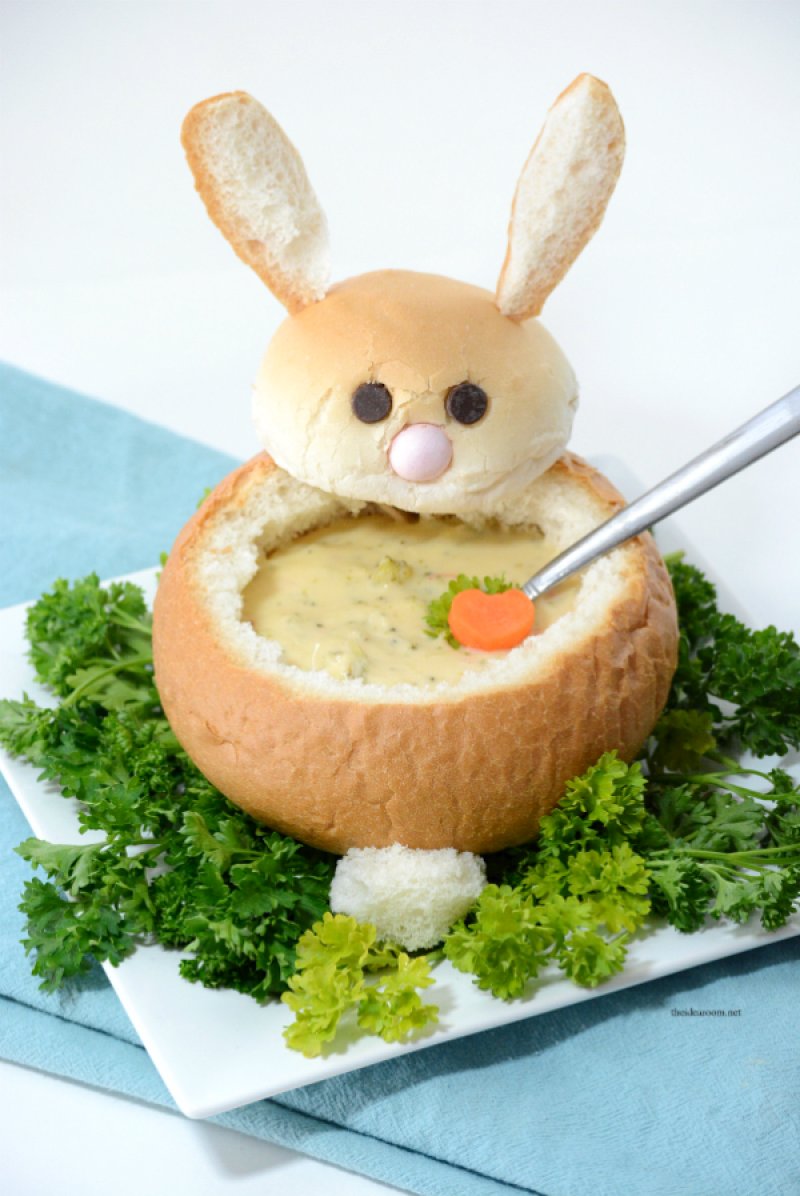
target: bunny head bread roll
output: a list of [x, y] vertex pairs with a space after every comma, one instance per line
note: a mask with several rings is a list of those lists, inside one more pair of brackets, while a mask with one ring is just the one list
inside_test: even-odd
[[390, 847], [487, 852], [528, 841], [573, 778], [611, 748], [630, 760], [647, 738], [666, 699], [676, 657], [676, 615], [669, 578], [648, 534], [613, 551], [536, 608], [532, 634], [512, 650], [472, 651], [431, 635], [445, 606], [436, 601], [460, 573], [520, 582], [616, 511], [624, 500], [600, 474], [565, 450], [577, 404], [576, 377], [560, 348], [536, 318], [548, 296], [597, 229], [621, 168], [625, 130], [607, 85], [583, 74], [556, 101], [523, 170], [513, 203], [507, 252], [495, 293], [444, 277], [387, 269], [329, 285], [327, 224], [297, 152], [273, 118], [244, 92], [218, 96], [194, 107], [184, 123], [183, 142], [196, 185], [213, 221], [289, 312], [267, 349], [253, 391], [254, 420], [264, 451], [221, 482], [179, 535], [161, 577], [153, 621], [156, 677], [165, 712], [187, 753], [222, 792], [267, 825], [329, 851]]

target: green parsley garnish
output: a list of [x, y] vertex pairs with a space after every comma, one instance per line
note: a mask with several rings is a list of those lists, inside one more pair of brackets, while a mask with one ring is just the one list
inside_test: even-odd
[[681, 632], [680, 657], [667, 706], [638, 762], [626, 767], [612, 752], [570, 784], [556, 809], [542, 820], [536, 843], [504, 853], [491, 862], [499, 884], [486, 889], [472, 912], [447, 936], [443, 952], [456, 967], [475, 974], [477, 985], [505, 998], [521, 995], [544, 964], [553, 961], [576, 983], [593, 986], [623, 967], [628, 938], [651, 914], [664, 917], [682, 932], [696, 931], [710, 918], [726, 917], [740, 923], [757, 913], [766, 930], [783, 926], [800, 899], [800, 788], [780, 766], [764, 771], [747, 767], [728, 753], [777, 754], [800, 746], [800, 650], [793, 636], [773, 629], [752, 632], [731, 615], [718, 611], [714, 586], [678, 554], [667, 561], [676, 592]]
[[26, 882], [21, 908], [27, 918], [26, 950], [35, 954], [33, 969], [47, 991], [89, 968], [93, 959], [117, 964], [141, 942], [155, 941], [193, 953], [179, 965], [182, 974], [207, 986], [236, 988], [259, 999], [282, 992], [294, 970], [297, 939], [325, 912], [335, 859], [261, 826], [225, 799], [199, 772], [179, 746], [161, 710], [152, 677], [151, 622], [141, 591], [128, 583], [102, 587], [94, 574], [72, 585], [60, 581], [30, 609], [27, 626], [31, 658], [37, 677], [63, 699], [57, 708], [40, 708], [30, 700], [0, 702], [0, 742], [14, 754], [25, 756], [80, 805], [80, 828], [102, 833], [102, 841], [81, 846], [47, 844], [31, 837], [16, 850], [47, 876]]
[[646, 818], [643, 795], [646, 784], [638, 763], [629, 767], [610, 752], [584, 775], [570, 782], [559, 806], [542, 820], [536, 845], [507, 853], [506, 874], [514, 883], [486, 887], [474, 912], [452, 930], [444, 942], [444, 954], [460, 970], [474, 973], [479, 986], [504, 999], [520, 996], [544, 965], [554, 961], [575, 984], [592, 987], [623, 968], [629, 935], [641, 926], [650, 910], [646, 862], [632, 846]]
[[404, 1041], [411, 1033], [439, 1020], [436, 1006], [423, 1004], [417, 990], [432, 985], [428, 960], [423, 956], [412, 959], [404, 952], [389, 944], [376, 944], [376, 931], [371, 925], [357, 923], [351, 916], [328, 913], [299, 939], [297, 951], [297, 972], [289, 981], [289, 989], [281, 998], [295, 1013], [295, 1021], [283, 1032], [288, 1045], [309, 1057], [318, 1056], [350, 1017], [364, 1031], [378, 1035], [388, 1042]]
[[[758, 756], [781, 755], [800, 745], [800, 651], [793, 635], [770, 627], [752, 631], [732, 615], [718, 611], [715, 588], [697, 568], [683, 562], [683, 554], [673, 554], [667, 561], [678, 603], [681, 634], [679, 660], [667, 710], [687, 710], [711, 714], [711, 726], [719, 744], [739, 746]], [[726, 712], [721, 703], [732, 704], [735, 709]]]
[[[41, 708], [29, 699], [0, 702], [0, 744], [31, 761], [79, 805], [80, 828], [100, 834], [98, 841], [75, 846], [28, 839], [16, 850], [46, 875], [26, 882], [21, 907], [27, 918], [26, 945], [44, 989], [55, 989], [97, 960], [118, 963], [145, 941], [187, 951], [179, 969], [186, 978], [211, 987], [232, 987], [260, 999], [280, 995], [296, 1016], [285, 1037], [290, 1046], [314, 1057], [350, 1027], [397, 1042], [436, 1020], [435, 1006], [423, 1004], [418, 991], [431, 985], [430, 967], [442, 954], [483, 988], [506, 1000], [528, 993], [542, 968], [553, 963], [578, 985], [594, 986], [622, 969], [631, 935], [662, 917], [687, 933], [720, 916], [743, 922], [756, 913], [767, 930], [783, 925], [800, 899], [800, 788], [781, 766], [749, 767], [738, 757], [776, 755], [800, 746], [800, 649], [790, 633], [750, 630], [717, 607], [715, 589], [700, 572], [676, 556], [668, 560], [679, 606], [680, 657], [668, 704], [638, 762], [627, 765], [610, 752], [568, 786], [563, 800], [542, 822], [537, 842], [489, 858], [491, 883], [467, 916], [451, 929], [440, 951], [411, 957], [394, 945], [377, 943], [374, 928], [328, 911], [328, 892], [336, 859], [265, 828], [229, 802], [203, 777], [180, 748], [162, 713], [152, 676], [151, 622], [140, 590], [127, 582], [103, 587], [94, 574], [71, 585], [59, 580], [29, 611], [27, 631], [35, 674], [61, 701], [55, 708]], [[461, 577], [428, 610], [429, 635], [447, 634], [447, 612], [455, 592], [472, 587], [496, 593], [511, 587], [502, 579]]]

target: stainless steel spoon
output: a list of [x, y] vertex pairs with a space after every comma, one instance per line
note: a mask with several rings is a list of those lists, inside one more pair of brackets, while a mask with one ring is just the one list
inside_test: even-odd
[[800, 386], [798, 386], [615, 515], [550, 562], [526, 582], [522, 589], [532, 601], [597, 558], [681, 508], [800, 433]]

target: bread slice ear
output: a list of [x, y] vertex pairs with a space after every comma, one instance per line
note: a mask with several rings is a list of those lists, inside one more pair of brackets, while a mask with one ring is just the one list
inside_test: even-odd
[[625, 143], [623, 122], [607, 84], [588, 74], [581, 74], [556, 100], [521, 173], [512, 206], [507, 253], [497, 286], [496, 301], [501, 312], [517, 322], [539, 314], [547, 297], [565, 274], [599, 226], [621, 170]]
[[196, 105], [187, 116], [182, 127], [182, 143], [200, 195], [212, 219], [240, 257], [252, 268], [291, 313], [324, 297], [329, 285], [330, 270], [327, 224], [299, 154], [276, 121], [263, 106], [244, 91], [215, 96]]

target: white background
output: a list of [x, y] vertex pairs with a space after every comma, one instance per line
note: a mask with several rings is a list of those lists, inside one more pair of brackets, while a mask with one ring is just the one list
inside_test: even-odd
[[[610, 82], [626, 121], [629, 155], [602, 229], [545, 307], [543, 320], [570, 357], [583, 387], [572, 447], [585, 455], [615, 454], [652, 484], [800, 381], [800, 5], [792, 0], [695, 0], [691, 3], [511, 0], [297, 0], [287, 4], [238, 0], [6, 0], [0, 7], [0, 139], [1, 185], [0, 357], [245, 458], [258, 449], [249, 420], [249, 390], [261, 354], [284, 312], [226, 245], [195, 196], [178, 141], [181, 119], [195, 101], [223, 90], [248, 89], [271, 109], [300, 149], [329, 219], [336, 277], [385, 266], [430, 270], [493, 288], [504, 253], [508, 213], [516, 178], [549, 104], [576, 74], [586, 69]], [[0, 1065], [0, 1118], [6, 1187], [15, 1196], [47, 1190], [100, 1194], [111, 1178], [118, 1196], [153, 1188], [213, 1195], [265, 1191], [377, 1193], [377, 1186], [213, 1127], [199, 1125], [7, 1065]], [[680, 524], [758, 622], [800, 628], [799, 445], [795, 442], [681, 513]], [[29, 1145], [45, 1125], [48, 1155]]]

